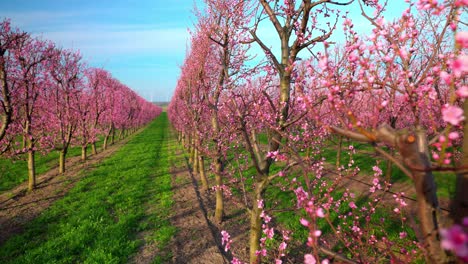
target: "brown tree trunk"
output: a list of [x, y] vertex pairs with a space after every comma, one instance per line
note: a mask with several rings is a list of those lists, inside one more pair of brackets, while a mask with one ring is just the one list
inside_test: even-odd
[[417, 197], [417, 212], [420, 224], [422, 235], [422, 240], [426, 246], [427, 251], [426, 260], [429, 263], [447, 263], [449, 259], [445, 252], [441, 247], [438, 231], [439, 231], [439, 222], [440, 210], [436, 193], [436, 186], [431, 168], [427, 145], [426, 132], [422, 129], [418, 129], [415, 135], [408, 134], [398, 137], [398, 145], [406, 166], [411, 170]]
[[112, 129], [111, 138], [111, 143], [109, 144], [113, 145], [115, 141], [115, 131], [116, 133], [115, 128]]
[[65, 165], [67, 150], [67, 148], [63, 148], [59, 153], [59, 174], [63, 174], [65, 171]]
[[119, 132], [118, 138], [119, 140], [123, 139], [125, 131], [124, 129], [121, 129]]
[[96, 142], [93, 142], [91, 145], [92, 151], [92, 155], [97, 155], [97, 151]]
[[207, 191], [209, 187], [208, 182], [205, 171], [204, 158], [202, 155], [198, 154], [198, 170], [200, 177], [202, 185], [202, 189], [203, 191]]
[[108, 131], [105, 136], [103, 144], [103, 150], [106, 150], [108, 148], [110, 137], [112, 133], [113, 129], [113, 125], [111, 125]]
[[81, 159], [83, 162], [86, 161], [87, 157], [87, 145], [85, 145], [81, 147]]
[[261, 256], [256, 254], [257, 251], [260, 250], [260, 242], [262, 231], [262, 221], [260, 216], [263, 209], [258, 207], [258, 201], [263, 200], [263, 194], [265, 190], [267, 184], [267, 180], [263, 179], [262, 181], [258, 182], [253, 193], [252, 206], [250, 222], [249, 243], [250, 264], [256, 264], [261, 263]]
[[29, 143], [28, 158], [28, 163], [27, 161], [28, 167], [28, 191], [32, 191], [36, 186], [36, 179], [35, 160], [35, 152], [33, 149], [33, 145], [30, 141]]
[[457, 171], [455, 196], [452, 200], [450, 207], [451, 207], [451, 217], [455, 223], [462, 224], [463, 218], [468, 216], [468, 169], [465, 167], [468, 166], [468, 120], [468, 104], [468, 100], [464, 100], [464, 113], [465, 117], [463, 145], [462, 149], [463, 151], [463, 155], [458, 166], [463, 169]]
[[218, 187], [215, 194], [216, 198], [215, 215], [215, 221], [220, 224], [223, 220], [224, 216], [224, 208], [223, 191], [221, 188], [222, 184], [223, 186], [222, 169], [222, 164], [220, 160], [216, 158], [215, 163], [215, 183]]
[[342, 146], [343, 136], [339, 135], [338, 147], [337, 151], [336, 160], [336, 167], [338, 168], [340, 165], [342, 149]]
[[194, 148], [194, 152], [193, 163], [193, 169], [195, 172], [199, 172], [199, 153], [195, 146]]

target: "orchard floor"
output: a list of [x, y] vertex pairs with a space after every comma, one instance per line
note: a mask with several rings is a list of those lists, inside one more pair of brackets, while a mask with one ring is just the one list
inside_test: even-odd
[[4, 192], [0, 196], [0, 245], [13, 235], [21, 233], [25, 225], [46, 209], [57, 200], [61, 198], [73, 187], [76, 182], [85, 177], [87, 172], [98, 166], [102, 161], [110, 156], [127, 143], [131, 136], [111, 145], [104, 151], [100, 151], [95, 155], [90, 155], [85, 163], [81, 162], [81, 157], [71, 157], [66, 160], [66, 173], [59, 176], [57, 167], [37, 177], [36, 183], [37, 188], [32, 192], [28, 194], [28, 183], [26, 182], [9, 191]]
[[234, 199], [227, 200], [225, 205], [226, 211], [225, 219], [221, 226], [214, 221], [213, 216], [215, 201], [213, 200], [214, 194], [209, 191], [202, 191], [198, 184], [199, 180], [197, 175], [192, 173], [189, 167], [183, 151], [179, 149], [174, 154], [175, 162], [171, 164], [172, 170], [173, 197], [175, 204], [173, 213], [171, 217], [171, 223], [176, 227], [178, 231], [172, 243], [171, 247], [173, 254], [173, 263], [181, 264], [186, 263], [229, 263], [232, 258], [229, 252], [225, 252], [224, 247], [221, 243], [221, 236], [220, 234], [223, 229], [228, 230], [233, 240], [231, 250], [236, 253], [236, 258], [247, 259], [248, 252], [246, 247], [242, 247], [248, 239], [248, 216], [245, 210], [239, 209], [239, 206]]
[[[248, 217], [245, 211], [239, 208], [234, 199], [226, 202], [226, 216], [222, 226], [212, 221], [212, 214], [214, 207], [213, 194], [208, 191], [202, 191], [197, 184], [197, 175], [192, 174], [184, 152], [169, 131], [165, 142], [161, 142], [170, 154], [169, 161], [171, 177], [173, 201], [172, 209], [168, 219], [177, 231], [168, 244], [162, 247], [147, 239], [149, 231], [142, 231], [136, 234], [134, 239], [141, 245], [134, 254], [128, 256], [128, 263], [228, 263], [232, 256], [225, 252], [221, 242], [220, 234], [222, 227], [230, 231], [233, 241], [232, 248], [240, 258], [247, 259], [247, 248], [239, 246], [247, 239]], [[101, 151], [96, 155], [90, 155], [84, 164], [79, 157], [68, 158], [66, 165], [67, 170], [64, 175], [58, 175], [57, 167], [37, 177], [37, 188], [32, 192], [27, 192], [27, 181], [11, 190], [0, 194], [0, 247], [4, 245], [9, 239], [27, 232], [28, 224], [37, 218], [56, 202], [64, 198], [73, 187], [125, 145], [134, 135], [117, 142], [105, 151]], [[144, 209], [150, 215], [152, 211], [159, 210], [150, 206]], [[162, 260], [158, 259], [158, 255], [169, 256]]]
[[[149, 238], [155, 230], [146, 230], [138, 231], [132, 236], [139, 246], [133, 254], [124, 257], [123, 262], [136, 263], [194, 263], [207, 264], [228, 263], [232, 258], [231, 252], [226, 252], [221, 242], [221, 231], [226, 230], [230, 233], [232, 241], [231, 251], [235, 253], [235, 257], [245, 261], [248, 257], [247, 243], [248, 239], [249, 217], [236, 198], [226, 199], [225, 204], [226, 213], [224, 222], [220, 225], [213, 220], [213, 215], [215, 203], [212, 191], [203, 191], [198, 184], [199, 180], [198, 175], [192, 173], [185, 153], [167, 126], [161, 143], [164, 154], [153, 157], [155, 164], [169, 168], [171, 187], [172, 205], [169, 215], [165, 217], [164, 221], [169, 221], [176, 231], [167, 244], [159, 245]], [[27, 224], [39, 216], [57, 201], [65, 197], [74, 186], [109, 158], [134, 137], [133, 135], [128, 138], [118, 142], [107, 150], [91, 156], [86, 163], [82, 163], [78, 157], [70, 158], [67, 163], [67, 171], [65, 175], [57, 175], [56, 168], [38, 178], [38, 189], [30, 193], [26, 192], [27, 182], [12, 190], [0, 195], [0, 247], [11, 237], [25, 232]], [[370, 187], [356, 181], [367, 181], [365, 175], [342, 183], [343, 187], [356, 191], [364, 191]], [[142, 206], [148, 216], [159, 210], [154, 203], [143, 203]], [[300, 253], [297, 260], [290, 260], [284, 263], [295, 263], [300, 260]], [[408, 189], [403, 189], [407, 194], [413, 192]], [[408, 186], [399, 186], [399, 191], [404, 188]], [[166, 155], [167, 159], [157, 160]], [[393, 199], [388, 195], [388, 203]], [[157, 185], [158, 178], [153, 178]], [[157, 256], [164, 256], [162, 260]], [[408, 199], [409, 204], [414, 203]], [[116, 178], [115, 184], [119, 184]]]

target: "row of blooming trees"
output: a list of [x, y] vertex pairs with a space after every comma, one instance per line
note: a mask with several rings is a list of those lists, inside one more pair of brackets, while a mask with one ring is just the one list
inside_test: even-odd
[[[223, 199], [235, 188], [241, 193], [250, 217], [250, 263], [259, 263], [263, 260], [281, 263], [286, 259], [287, 246], [294, 243], [281, 225], [272, 225], [270, 213], [277, 201], [264, 195], [273, 187], [295, 194], [297, 201], [293, 210], [301, 216], [300, 223], [309, 230], [308, 245], [312, 250], [304, 256], [305, 263], [313, 263], [323, 258], [334, 258], [348, 263], [405, 262], [421, 258], [431, 263], [445, 263], [457, 259], [468, 262], [468, 199], [466, 191], [468, 184], [466, 169], [468, 152], [463, 122], [466, 110], [468, 59], [468, 34], [466, 30], [466, 1], [401, 1], [401, 15], [390, 22], [384, 16], [387, 2], [372, 0], [338, 1], [250, 1], [206, 0], [206, 11], [197, 13], [198, 21], [176, 90], [168, 110], [170, 119], [190, 153], [190, 160], [201, 177], [203, 188], [209, 188], [204, 165], [205, 157], [212, 161], [209, 170], [216, 176], [213, 186], [216, 196], [215, 221], [223, 221]], [[355, 177], [360, 169], [353, 160], [356, 150], [351, 143], [347, 149], [343, 149], [343, 138], [355, 142], [367, 142], [375, 153], [367, 154], [369, 160], [375, 160], [374, 173], [368, 176], [369, 191], [358, 197], [350, 190], [338, 187], [346, 178]], [[457, 174], [449, 215], [440, 213], [434, 170], [453, 172]], [[417, 201], [412, 209], [402, 210], [409, 205], [378, 165], [385, 160], [388, 174], [395, 165], [403, 175], [411, 180]], [[347, 5], [365, 18], [372, 30], [370, 36], [362, 36], [347, 13], [340, 10]], [[401, 231], [397, 238], [379, 229], [388, 221], [401, 222]], [[337, 148], [337, 163], [331, 164], [323, 158], [324, 148]], [[341, 24], [344, 43], [333, 43], [329, 41]], [[248, 54], [254, 44], [264, 52], [264, 61]], [[388, 190], [394, 193], [394, 204], [382, 204]], [[376, 211], [388, 210], [388, 219], [376, 219]], [[276, 39], [264, 38], [262, 29], [274, 32]], [[231, 242], [228, 233], [223, 231], [223, 241], [228, 249]], [[273, 238], [282, 242], [274, 249], [266, 243]], [[324, 223], [329, 225], [330, 234], [324, 234], [320, 228]], [[349, 156], [348, 164], [339, 164], [343, 155]], [[409, 237], [407, 229], [414, 229], [415, 236]], [[369, 201], [363, 204], [357, 201], [365, 196]], [[411, 212], [417, 221], [407, 221]], [[232, 263], [241, 263], [235, 257]]]
[[65, 172], [65, 159], [71, 145], [81, 146], [83, 161], [87, 158], [87, 146], [91, 144], [94, 155], [97, 151], [95, 144], [100, 134], [105, 136], [105, 149], [110, 136], [117, 130], [121, 133], [128, 133], [150, 121], [161, 112], [160, 108], [146, 101], [129, 88], [114, 78], [105, 70], [86, 66], [79, 52], [56, 47], [54, 43], [34, 37], [27, 33], [11, 27], [9, 19], [0, 22], [0, 79], [1, 83], [0, 106], [1, 125], [0, 136], [0, 153], [8, 157], [26, 154], [28, 162], [29, 190], [33, 190], [36, 184], [35, 155], [38, 151], [44, 153], [55, 150], [60, 152], [59, 173]]

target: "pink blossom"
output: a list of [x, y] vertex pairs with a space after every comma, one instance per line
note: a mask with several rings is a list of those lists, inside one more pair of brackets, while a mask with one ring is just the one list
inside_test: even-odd
[[452, 62], [451, 67], [453, 71], [457, 77], [460, 77], [462, 73], [467, 72], [468, 72], [468, 55], [459, 55], [457, 59]]
[[262, 200], [257, 200], [257, 202], [258, 208], [262, 209], [264, 206], [264, 201]]
[[455, 140], [459, 138], [459, 136], [458, 132], [457, 132], [453, 131], [455, 132], [450, 132], [448, 136], [449, 139], [451, 140]]
[[451, 78], [450, 74], [445, 71], [441, 71], [440, 73], [440, 77], [446, 84], [450, 84], [451, 80]]
[[230, 240], [230, 236], [228, 232], [224, 230], [221, 231], [222, 239], [222, 245], [225, 245], [225, 249], [226, 253], [230, 248], [230, 244], [232, 243], [232, 240]]
[[322, 231], [320, 230], [315, 230], [313, 233], [313, 234], [315, 237], [319, 237], [322, 233]]
[[455, 3], [455, 5], [460, 7], [461, 6], [468, 6], [468, 0], [457, 0]]
[[257, 250], [256, 253], [257, 257], [258, 255], [265, 256], [267, 255], [267, 253], [266, 249], [260, 249], [262, 250]]
[[379, 183], [379, 179], [378, 178], [374, 178], [372, 182], [373, 182], [373, 185], [378, 185]]
[[455, 39], [457, 44], [461, 46], [460, 47], [464, 48], [468, 48], [468, 32], [464, 31], [457, 33]]
[[442, 109], [442, 117], [444, 121], [449, 123], [453, 125], [457, 125], [462, 121], [465, 119], [463, 115], [463, 110], [457, 106], [447, 106]]
[[266, 235], [268, 239], [269, 237], [269, 239], [273, 238], [274, 234], [274, 229], [272, 228], [267, 228], [263, 231]]
[[311, 254], [307, 254], [305, 255], [304, 256], [304, 264], [315, 264], [317, 263], [315, 258]]
[[231, 264], [243, 264], [240, 260], [234, 257], [232, 261], [231, 260]]
[[400, 239], [403, 239], [407, 237], [407, 233], [405, 232], [400, 232], [399, 235]]
[[308, 227], [309, 225], [309, 221], [303, 218], [301, 218], [300, 221], [300, 223], [304, 226]]
[[464, 98], [468, 97], [468, 86], [464, 85], [462, 86], [458, 89], [457, 89], [456, 93], [459, 97]]
[[284, 251], [287, 247], [287, 243], [283, 241], [284, 242], [280, 243], [279, 248], [280, 251]]
[[282, 260], [280, 259], [276, 259], [275, 262], [275, 264], [282, 264]]
[[324, 57], [320, 59], [319, 62], [319, 66], [322, 70], [326, 70], [328, 65], [328, 58], [326, 57]]
[[446, 141], [446, 140], [445, 136], [441, 135], [439, 138], [439, 142], [441, 142], [442, 143]]
[[349, 204], [350, 208], [354, 209], [358, 208], [357, 207], [354, 202], [350, 202]]
[[456, 255], [464, 259], [468, 260], [468, 234], [464, 231], [462, 227], [458, 225], [455, 225], [450, 228], [441, 230], [440, 233], [442, 237], [441, 246], [445, 249], [454, 251]]
[[325, 216], [324, 212], [322, 208], [318, 208], [316, 211], [316, 215], [320, 218], [324, 218]]

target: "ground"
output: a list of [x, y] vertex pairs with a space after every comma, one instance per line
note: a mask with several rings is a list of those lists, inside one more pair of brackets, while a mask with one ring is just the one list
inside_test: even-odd
[[[176, 227], [178, 231], [171, 241], [169, 246], [163, 250], [171, 250], [172, 263], [227, 263], [232, 257], [225, 251], [220, 239], [221, 226], [211, 221], [214, 204], [210, 191], [201, 192], [197, 184], [197, 176], [192, 173], [182, 149], [178, 146], [172, 154], [173, 158], [171, 162], [172, 186], [174, 204], [170, 219], [171, 224]], [[0, 194], [0, 246], [11, 237], [24, 231], [25, 226], [58, 200], [65, 196], [70, 189], [105, 159], [110, 156], [126, 143], [130, 137], [111, 146], [106, 150], [94, 155], [90, 155], [88, 160], [84, 163], [77, 157], [69, 158], [66, 164], [67, 172], [63, 175], [58, 175], [56, 167], [46, 173], [37, 177], [37, 189], [32, 192], [27, 192], [27, 186], [26, 182], [9, 191]], [[247, 217], [245, 210], [240, 210], [234, 205], [234, 200], [226, 202], [226, 218], [222, 226], [235, 231], [230, 234], [234, 240], [233, 248], [245, 258], [247, 253], [246, 248], [241, 248], [239, 241], [245, 240], [247, 235], [246, 225], [242, 225]], [[161, 253], [157, 246], [153, 243], [145, 243], [145, 231], [136, 235], [135, 237], [143, 242], [137, 253], [129, 258], [129, 263], [153, 263], [155, 256]]]
[[[249, 218], [247, 213], [236, 199], [232, 198], [225, 201], [226, 214], [225, 221], [221, 224], [213, 222], [214, 202], [214, 195], [212, 190], [202, 191], [198, 184], [198, 175], [192, 173], [185, 152], [170, 131], [167, 137], [164, 144], [168, 144], [175, 147], [168, 148], [170, 158], [169, 163], [171, 177], [173, 206], [169, 218], [170, 223], [177, 229], [176, 233], [170, 240], [168, 245], [162, 248], [148, 240], [148, 230], [140, 231], [135, 234], [135, 238], [141, 245], [135, 254], [128, 257], [128, 263], [153, 263], [158, 255], [171, 256], [162, 262], [167, 263], [228, 263], [233, 257], [230, 252], [226, 252], [221, 242], [221, 230], [228, 230], [233, 241], [231, 249], [238, 259], [248, 260], [248, 248], [246, 247], [248, 239]], [[71, 188], [104, 160], [117, 151], [132, 137], [116, 143], [106, 150], [95, 155], [91, 155], [86, 163], [81, 162], [78, 157], [68, 159], [66, 175], [57, 175], [56, 168], [38, 177], [38, 187], [34, 192], [27, 193], [27, 183], [22, 184], [14, 189], [0, 195], [0, 246], [11, 237], [24, 231], [25, 226], [58, 200], [65, 196]], [[366, 191], [369, 187], [362, 175], [343, 182], [343, 187], [352, 189], [356, 192]], [[405, 188], [406, 195], [411, 196], [412, 190], [407, 186], [400, 186], [399, 189]], [[146, 210], [149, 214], [154, 209], [150, 205], [144, 204]], [[392, 202], [392, 195], [388, 194], [385, 198], [385, 202]], [[304, 245], [295, 245], [303, 249]], [[407, 203], [414, 202], [408, 198]], [[333, 177], [332, 173], [327, 176]], [[288, 261], [299, 261], [299, 259]]]

